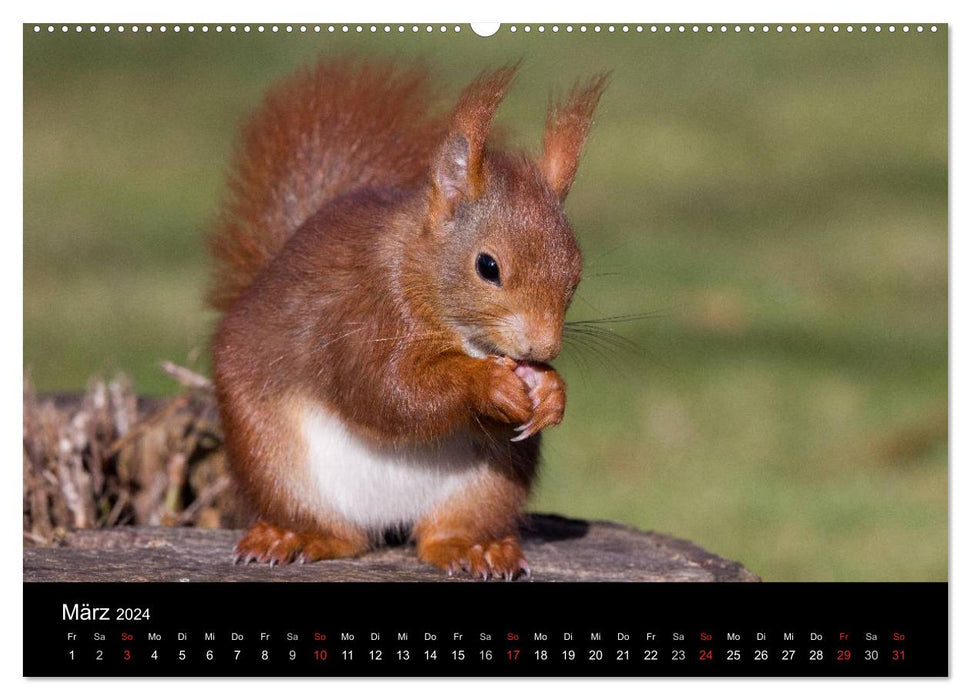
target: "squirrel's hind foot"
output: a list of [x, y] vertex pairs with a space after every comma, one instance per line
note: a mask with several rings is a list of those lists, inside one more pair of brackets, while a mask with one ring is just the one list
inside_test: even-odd
[[350, 557], [363, 553], [367, 547], [366, 538], [359, 539], [343, 538], [330, 534], [311, 531], [294, 531], [279, 527], [264, 521], [257, 521], [237, 544], [234, 554], [234, 564], [267, 563], [271, 566], [292, 563], [307, 563], [319, 560]]
[[487, 580], [491, 577], [511, 581], [522, 575], [530, 577], [530, 569], [523, 555], [518, 539], [513, 535], [498, 540], [477, 542], [465, 537], [451, 537], [419, 542], [418, 553], [422, 560], [445, 571], [450, 577], [459, 571], [464, 571], [476, 578]]

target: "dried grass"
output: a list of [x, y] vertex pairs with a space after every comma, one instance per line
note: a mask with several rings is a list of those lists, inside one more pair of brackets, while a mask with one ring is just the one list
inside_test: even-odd
[[138, 399], [128, 378], [120, 374], [109, 381], [94, 379], [83, 396], [37, 396], [28, 377], [24, 380], [23, 536], [25, 545], [55, 545], [72, 529], [135, 525], [218, 527], [240, 527], [245, 519], [227, 473], [215, 398], [209, 380], [186, 369], [166, 362], [162, 367], [187, 389], [183, 394], [165, 399]]

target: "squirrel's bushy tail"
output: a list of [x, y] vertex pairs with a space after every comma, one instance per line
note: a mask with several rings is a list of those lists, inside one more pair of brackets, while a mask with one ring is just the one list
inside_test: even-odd
[[290, 77], [270, 90], [244, 129], [228, 175], [229, 195], [208, 243], [217, 265], [209, 299], [213, 307], [225, 311], [286, 242], [296, 229], [329, 200], [360, 187], [407, 185], [424, 172], [445, 128], [445, 119], [432, 110], [437, 98], [424, 70], [416, 68], [399, 69], [390, 62], [323, 61]]

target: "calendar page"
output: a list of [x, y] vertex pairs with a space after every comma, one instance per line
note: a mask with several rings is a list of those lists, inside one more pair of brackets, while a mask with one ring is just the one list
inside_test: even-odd
[[23, 29], [23, 475], [24, 676], [726, 676], [948, 676], [948, 24], [710, 23], [350, 24], [310, 23], [24, 24]]

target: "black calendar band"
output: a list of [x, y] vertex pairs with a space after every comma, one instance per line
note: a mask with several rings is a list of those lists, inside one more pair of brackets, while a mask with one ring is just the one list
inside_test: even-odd
[[392, 583], [24, 583], [24, 675], [29, 676], [703, 676], [947, 676], [948, 588], [947, 583], [743, 583], [739, 584], [549, 583]]

